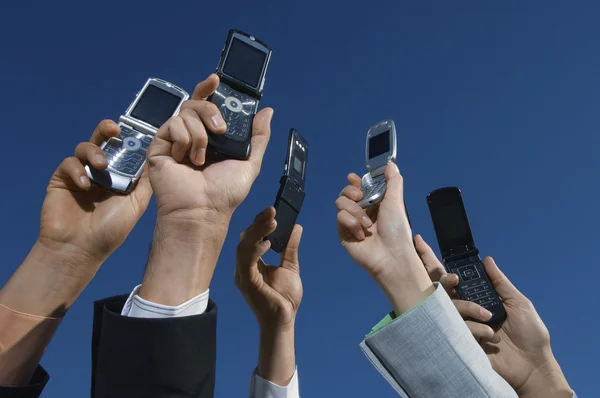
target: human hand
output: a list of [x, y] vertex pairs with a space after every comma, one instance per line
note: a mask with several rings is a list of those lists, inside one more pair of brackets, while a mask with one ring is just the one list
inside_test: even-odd
[[213, 74], [197, 85], [191, 99], [182, 104], [179, 115], [171, 118], [159, 130], [148, 151], [150, 181], [156, 196], [158, 208], [158, 218], [170, 218], [194, 220], [204, 220], [204, 213], [224, 214], [229, 217], [245, 198], [259, 173], [262, 161], [270, 136], [270, 123], [273, 113], [272, 108], [265, 108], [254, 117], [251, 144], [251, 153], [248, 160], [225, 159], [218, 161], [211, 158], [207, 159], [206, 151], [208, 140], [206, 128], [216, 134], [224, 134], [227, 127], [217, 107], [207, 100], [219, 85], [219, 78]]
[[80, 143], [75, 150], [75, 156], [65, 159], [51, 177], [42, 207], [40, 232], [38, 243], [55, 251], [66, 252], [74, 251], [79, 255], [89, 258], [94, 265], [98, 266], [123, 243], [147, 208], [152, 192], [146, 169], [142, 175], [133, 191], [127, 195], [113, 193], [91, 183], [84, 167], [86, 163], [99, 170], [106, 169], [108, 164], [105, 154], [99, 146], [102, 142], [120, 134], [119, 126], [111, 120], [104, 120], [96, 127], [89, 142]]
[[[487, 325], [467, 321], [467, 325], [486, 353], [495, 371], [503, 377], [517, 392], [520, 397], [532, 396], [557, 397], [571, 397], [571, 390], [551, 350], [549, 333], [530, 300], [521, 293], [499, 269], [491, 257], [484, 259], [484, 266], [492, 284], [501, 298], [507, 313], [507, 320], [495, 331]], [[448, 274], [431, 249], [423, 239], [417, 235], [415, 243], [425, 266], [432, 280], [439, 281], [451, 296], [460, 314], [464, 317], [469, 317], [485, 321], [490, 319], [491, 315], [479, 305], [456, 299], [455, 288], [460, 280], [456, 274]]]
[[265, 264], [261, 257], [270, 249], [270, 241], [261, 241], [264, 237], [275, 231], [277, 224], [275, 218], [276, 210], [271, 206], [257, 215], [250, 227], [241, 234], [241, 240], [237, 249], [237, 255], [236, 268], [234, 277], [235, 283], [256, 317], [262, 329], [282, 329], [293, 327], [297, 311], [302, 299], [303, 291], [299, 270], [298, 250], [302, 232], [301, 225], [295, 225], [286, 248], [281, 255], [281, 266], [274, 266]]
[[348, 179], [350, 185], [346, 187], [336, 201], [338, 234], [342, 245], [357, 264], [364, 268], [380, 286], [390, 300], [396, 313], [400, 315], [417, 304], [433, 292], [433, 286], [417, 255], [411, 239], [411, 231], [404, 205], [403, 188], [403, 180], [396, 165], [390, 162], [387, 167], [385, 173], [387, 187], [384, 198], [381, 203], [365, 210], [358, 205], [363, 196], [361, 189], [361, 178], [355, 174], [349, 174]]

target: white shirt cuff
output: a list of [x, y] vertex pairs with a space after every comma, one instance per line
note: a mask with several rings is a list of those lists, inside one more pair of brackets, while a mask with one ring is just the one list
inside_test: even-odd
[[137, 294], [141, 285], [137, 285], [134, 289], [126, 301], [121, 314], [123, 316], [142, 318], [166, 318], [190, 316], [203, 314], [207, 309], [209, 298], [209, 289], [197, 296], [177, 306], [168, 306], [151, 302], [140, 297]]
[[250, 391], [250, 398], [300, 398], [299, 392], [298, 373], [297, 368], [291, 380], [287, 386], [280, 386], [269, 381], [259, 376], [255, 370], [252, 376]]

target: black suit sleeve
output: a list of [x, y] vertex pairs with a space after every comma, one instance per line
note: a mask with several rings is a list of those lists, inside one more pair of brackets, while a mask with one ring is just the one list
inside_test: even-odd
[[39, 364], [36, 369], [29, 385], [16, 387], [4, 387], [0, 386], [0, 398], [39, 398], [49, 379], [48, 373]]
[[210, 300], [205, 314], [185, 317], [157, 319], [124, 317], [120, 315], [127, 296], [118, 296], [95, 302], [92, 342], [92, 375], [91, 398], [98, 398], [212, 398], [214, 390], [216, 357], [216, 304]]

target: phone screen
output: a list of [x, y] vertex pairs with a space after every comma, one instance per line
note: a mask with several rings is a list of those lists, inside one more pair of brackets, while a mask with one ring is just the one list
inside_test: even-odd
[[435, 194], [430, 199], [430, 210], [436, 234], [440, 247], [443, 256], [447, 255], [455, 248], [474, 245], [472, 236], [466, 213], [462, 199], [459, 192], [453, 191]]
[[154, 85], [148, 85], [142, 94], [131, 113], [131, 117], [138, 119], [151, 125], [158, 129], [172, 116], [181, 100], [181, 97], [168, 92]]
[[265, 61], [268, 54], [236, 38], [234, 38], [231, 43], [223, 68], [223, 72], [229, 76], [242, 82], [254, 88], [258, 88]]
[[288, 170], [289, 176], [299, 184], [301, 188], [304, 188], [304, 184], [308, 149], [306, 145], [300, 141], [292, 138], [291, 147], [291, 156], [289, 160]]
[[390, 151], [390, 131], [388, 130], [372, 137], [369, 140], [369, 149], [368, 151], [369, 155], [369, 159], [372, 159], [385, 153]]

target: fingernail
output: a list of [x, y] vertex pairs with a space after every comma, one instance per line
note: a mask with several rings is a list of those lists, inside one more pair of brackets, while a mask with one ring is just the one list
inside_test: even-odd
[[393, 163], [393, 166], [395, 170], [398, 174], [400, 173], [397, 164]]
[[94, 154], [94, 161], [99, 164], [104, 164], [106, 162], [106, 158], [105, 156], [100, 154], [96, 154], [95, 156]]
[[364, 240], [366, 237], [363, 231], [361, 229], [358, 233], [357, 239], [360, 241]]
[[87, 187], [89, 184], [89, 179], [87, 177], [83, 176], [80, 177], [80, 182], [83, 187]]
[[367, 216], [363, 216], [362, 219], [362, 223], [365, 228], [370, 228], [372, 225], [373, 224], [371, 220]]
[[481, 317], [486, 320], [491, 318], [492, 317], [492, 313], [489, 311], [483, 308], [480, 308], [479, 312], [480, 312]]
[[211, 117], [211, 121], [213, 125], [214, 128], [220, 128], [225, 126], [225, 122], [223, 118], [219, 115], [215, 115]]

